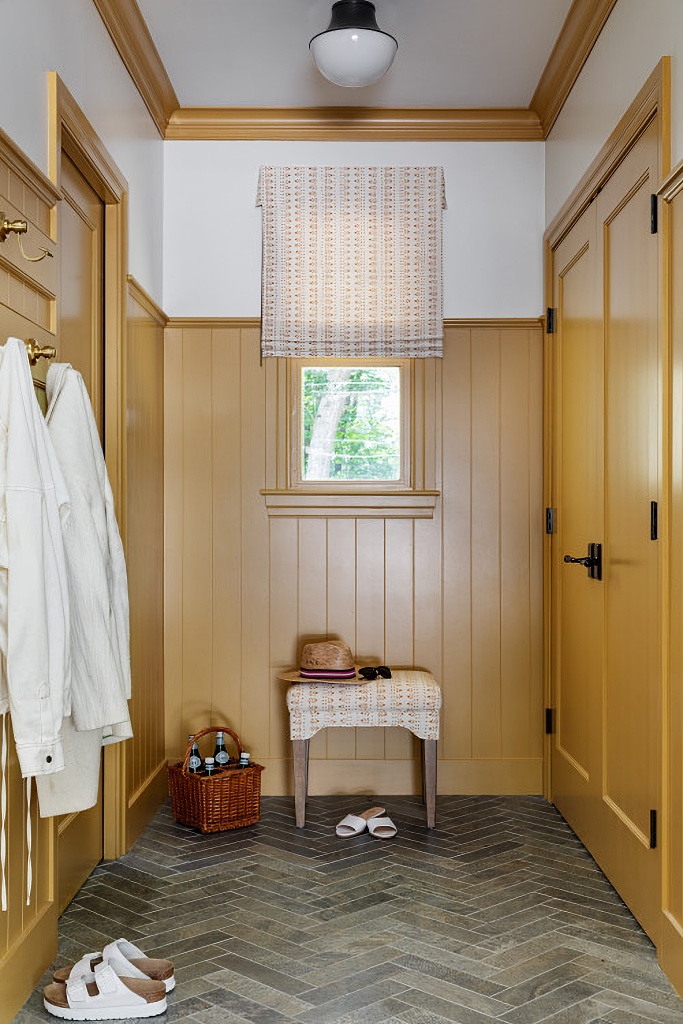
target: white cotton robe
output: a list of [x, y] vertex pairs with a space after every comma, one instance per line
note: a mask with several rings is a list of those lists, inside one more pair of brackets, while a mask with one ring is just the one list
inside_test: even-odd
[[99, 750], [101, 745], [116, 742], [133, 736], [128, 707], [131, 691], [128, 588], [123, 548], [116, 520], [113, 497], [91, 403], [81, 375], [68, 364], [54, 364], [48, 369], [46, 424], [68, 489], [72, 511], [63, 529], [71, 614], [71, 648], [72, 666], [71, 719], [65, 721], [62, 736], [67, 756], [67, 770], [58, 778], [40, 781], [38, 788], [41, 816], [60, 814], [89, 807], [96, 801], [99, 775]]

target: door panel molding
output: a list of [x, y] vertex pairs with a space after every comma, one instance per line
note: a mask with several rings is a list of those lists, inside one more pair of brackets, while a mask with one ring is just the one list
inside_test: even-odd
[[[58, 74], [49, 72], [49, 174], [55, 185], [60, 185], [62, 152], [67, 154], [105, 205], [104, 242], [104, 449], [122, 541], [126, 549], [125, 429], [124, 416], [124, 356], [126, 312], [127, 234], [127, 181]], [[104, 858], [112, 859], [123, 854], [126, 848], [126, 812], [125, 759], [106, 750], [104, 785]]]

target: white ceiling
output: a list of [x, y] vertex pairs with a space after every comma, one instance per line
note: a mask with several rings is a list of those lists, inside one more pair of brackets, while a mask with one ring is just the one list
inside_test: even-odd
[[374, 0], [379, 26], [398, 38], [399, 50], [391, 69], [380, 83], [359, 90], [332, 86], [314, 68], [307, 46], [311, 37], [328, 26], [333, 0], [138, 0], [139, 6], [182, 106], [280, 106], [479, 107], [527, 107], [570, 7], [572, 0]]

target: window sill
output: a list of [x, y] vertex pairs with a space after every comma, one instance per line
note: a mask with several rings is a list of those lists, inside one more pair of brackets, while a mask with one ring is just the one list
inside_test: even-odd
[[269, 517], [391, 518], [432, 518], [440, 491], [352, 490], [303, 490], [299, 491], [266, 489], [261, 491], [265, 498], [266, 509]]

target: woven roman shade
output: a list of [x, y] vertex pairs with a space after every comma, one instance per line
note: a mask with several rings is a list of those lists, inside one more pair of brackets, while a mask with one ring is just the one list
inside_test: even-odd
[[443, 168], [439, 167], [261, 167], [257, 203], [263, 209], [262, 350], [263, 356], [352, 358], [363, 357], [426, 357], [442, 355], [443, 325], [442, 268], [443, 211], [446, 207]]

